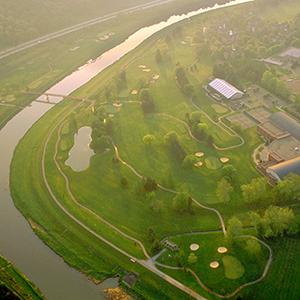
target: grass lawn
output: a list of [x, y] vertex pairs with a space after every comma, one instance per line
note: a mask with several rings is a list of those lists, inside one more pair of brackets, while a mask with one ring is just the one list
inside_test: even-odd
[[[168, 238], [178, 245], [180, 249], [183, 253], [186, 261], [191, 252], [190, 245], [194, 243], [200, 245], [199, 250], [194, 252], [198, 259], [195, 264], [187, 264], [187, 267], [192, 269], [206, 286], [214, 291], [224, 295], [225, 294], [232, 292], [242, 284], [256, 279], [260, 277], [262, 273], [268, 258], [268, 250], [262, 247], [259, 254], [253, 255], [247, 252], [246, 247], [246, 239], [238, 239], [232, 244], [225, 239], [222, 233], [209, 233], [211, 234], [188, 235], [184, 236], [172, 237]], [[176, 259], [177, 254], [173, 252], [167, 251], [160, 257], [158, 261], [167, 265], [176, 266], [178, 259]], [[190, 280], [190, 274], [183, 271], [171, 272], [172, 274], [177, 276], [192, 286], [197, 286], [196, 280]], [[211, 268], [209, 264], [215, 260], [221, 265], [216, 269]], [[229, 250], [226, 254], [221, 254], [217, 251], [219, 247], [225, 247]], [[166, 268], [163, 268], [164, 271], [169, 272]]]

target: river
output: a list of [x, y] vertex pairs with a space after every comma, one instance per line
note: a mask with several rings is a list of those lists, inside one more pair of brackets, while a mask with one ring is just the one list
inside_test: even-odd
[[[24, 109], [11, 120], [6, 125], [0, 132], [0, 246], [0, 253], [13, 263], [31, 280], [39, 287], [47, 299], [52, 300], [92, 300], [104, 299], [103, 288], [117, 284], [114, 280], [110, 280], [102, 285], [96, 286], [82, 274], [70, 267], [35, 235], [28, 223], [18, 210], [14, 206], [9, 189], [9, 172], [14, 150], [20, 140], [37, 120], [54, 106], [47, 104], [33, 102], [31, 106]], [[47, 93], [63, 95], [68, 95], [86, 83], [102, 71], [142, 43], [146, 39], [155, 33], [173, 24], [183, 20], [221, 7], [243, 3], [250, 0], [236, 0], [225, 5], [202, 9], [178, 16], [171, 16], [168, 20], [140, 29], [119, 45], [106, 52], [94, 61], [83, 66], [50, 88]], [[59, 97], [50, 97], [50, 102], [58, 102], [63, 99]], [[43, 100], [45, 96], [41, 96], [38, 100]]]

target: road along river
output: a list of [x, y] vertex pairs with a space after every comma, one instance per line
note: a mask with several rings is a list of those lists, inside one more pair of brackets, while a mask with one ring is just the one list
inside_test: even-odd
[[[51, 109], [52, 105], [35, 102], [30, 106], [24, 109], [9, 122], [0, 132], [0, 253], [11, 261], [31, 280], [39, 287], [48, 300], [70, 299], [75, 300], [96, 299], [104, 299], [103, 288], [117, 284], [114, 280], [110, 280], [102, 285], [96, 286], [83, 275], [70, 267], [35, 235], [28, 223], [15, 207], [9, 189], [9, 177], [10, 165], [15, 147], [24, 135], [38, 119]], [[155, 33], [175, 23], [206, 12], [223, 7], [248, 2], [250, 0], [236, 0], [221, 6], [217, 5], [210, 8], [202, 9], [178, 16], [172, 16], [166, 21], [147, 27], [142, 28], [132, 35], [125, 41], [105, 53], [91, 63], [86, 64], [56, 84], [45, 93], [51, 94], [68, 95], [86, 83], [105, 69], [121, 58]], [[62, 97], [49, 97], [51, 102], [60, 102]], [[44, 100], [45, 96], [40, 96], [38, 100]]]

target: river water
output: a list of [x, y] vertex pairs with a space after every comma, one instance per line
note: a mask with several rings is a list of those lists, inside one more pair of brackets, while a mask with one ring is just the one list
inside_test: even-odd
[[[111, 279], [97, 287], [82, 274], [71, 268], [56, 254], [41, 241], [34, 233], [25, 219], [15, 207], [9, 191], [9, 177], [10, 165], [15, 147], [30, 127], [52, 107], [52, 105], [34, 102], [31, 106], [26, 108], [14, 117], [0, 132], [0, 253], [12, 262], [31, 280], [39, 287], [48, 300], [92, 300], [104, 299], [103, 288], [116, 285], [116, 281]], [[146, 39], [155, 33], [177, 22], [221, 7], [243, 3], [250, 0], [236, 0], [225, 5], [202, 9], [178, 16], [172, 16], [168, 20], [139, 30], [122, 43], [108, 51], [94, 61], [83, 66], [59, 82], [47, 91], [49, 93], [63, 95], [68, 95], [86, 83], [102, 71], [139, 45]], [[60, 102], [62, 97], [49, 97], [51, 102]], [[43, 101], [44, 96], [38, 98]]]

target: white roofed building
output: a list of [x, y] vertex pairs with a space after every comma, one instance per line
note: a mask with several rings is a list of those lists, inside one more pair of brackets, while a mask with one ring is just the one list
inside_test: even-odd
[[223, 97], [228, 100], [231, 99], [238, 99], [244, 96], [244, 93], [229, 83], [224, 80], [216, 78], [208, 84], [208, 86], [211, 90], [212, 89]]

